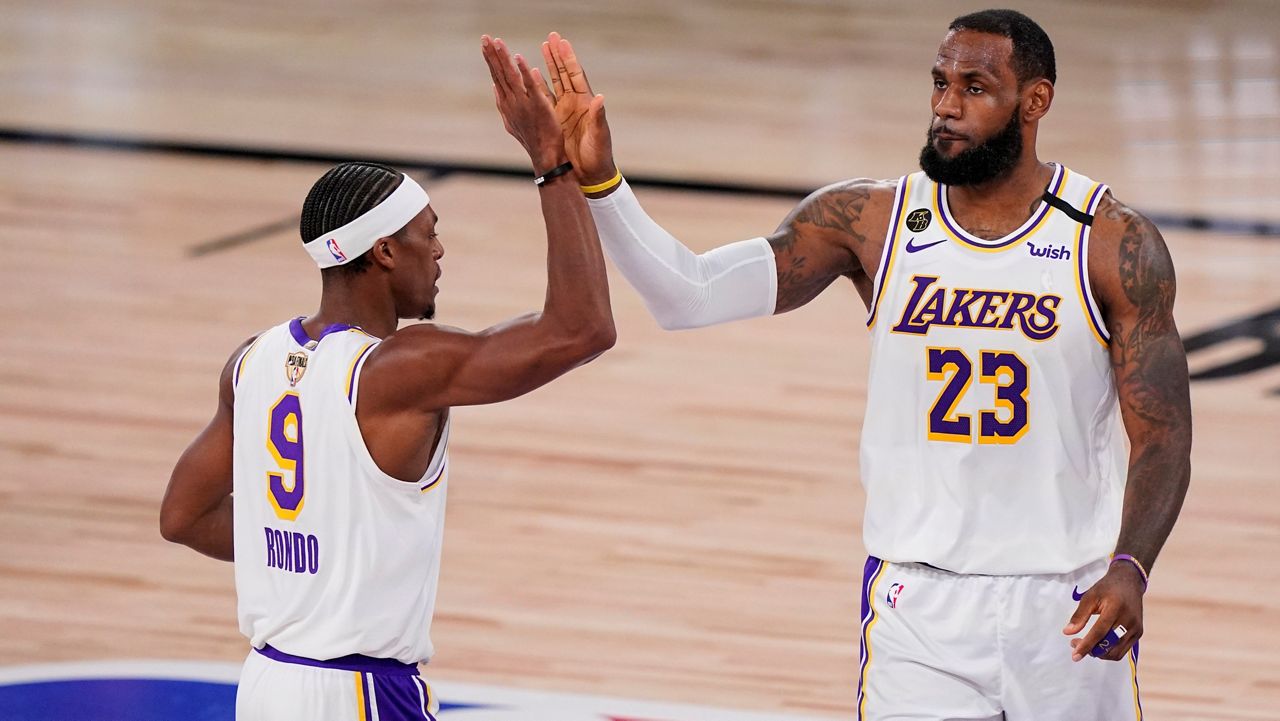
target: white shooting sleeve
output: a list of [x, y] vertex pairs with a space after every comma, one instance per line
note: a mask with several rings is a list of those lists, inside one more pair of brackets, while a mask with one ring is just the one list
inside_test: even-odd
[[773, 250], [765, 238], [760, 237], [729, 244], [699, 255], [695, 254], [648, 216], [625, 181], [608, 197], [587, 200], [605, 252], [640, 295], [649, 311], [663, 328], [669, 330], [696, 328], [742, 319], [771, 315], [776, 308], [777, 274]]

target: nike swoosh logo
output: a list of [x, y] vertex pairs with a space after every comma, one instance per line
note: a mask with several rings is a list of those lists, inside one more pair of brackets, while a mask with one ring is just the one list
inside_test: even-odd
[[1078, 601], [1082, 600], [1083, 594], [1078, 591], [1078, 586], [1073, 588], [1072, 595], [1073, 601]]
[[921, 251], [942, 243], [946, 243], [946, 239], [941, 240], [922, 245], [913, 245], [916, 238], [913, 236], [907, 243], [905, 248], [908, 253], [913, 253]]

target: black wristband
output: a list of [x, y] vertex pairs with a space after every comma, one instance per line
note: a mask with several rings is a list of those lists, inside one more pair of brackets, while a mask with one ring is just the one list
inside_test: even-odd
[[565, 174], [573, 170], [573, 166], [571, 162], [567, 162], [554, 168], [539, 176], [535, 177], [534, 182], [536, 186], [541, 186], [551, 179]]

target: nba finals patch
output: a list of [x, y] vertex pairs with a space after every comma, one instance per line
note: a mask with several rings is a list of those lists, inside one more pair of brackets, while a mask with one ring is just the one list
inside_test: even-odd
[[[206, 721], [234, 721], [236, 688], [241, 664], [170, 661], [105, 661], [0, 667], [0, 709], [4, 709], [4, 717], [29, 721], [118, 721], [171, 721], [175, 719]], [[442, 681], [426, 679], [440, 700], [438, 721], [836, 721], [837, 717], [770, 714], [572, 694], [521, 690]]]
[[296, 386], [301, 379], [307, 368], [308, 357], [306, 353], [297, 352], [299, 353], [288, 353], [285, 364], [286, 376], [289, 381], [291, 386]]

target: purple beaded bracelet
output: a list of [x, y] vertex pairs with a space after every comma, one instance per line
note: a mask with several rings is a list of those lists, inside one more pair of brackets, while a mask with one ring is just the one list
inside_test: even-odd
[[1137, 568], [1142, 578], [1145, 590], [1148, 585], [1149, 580], [1148, 573], [1139, 560], [1133, 556], [1128, 554], [1112, 554], [1111, 565], [1113, 565], [1117, 562], [1124, 561], [1131, 563]]

